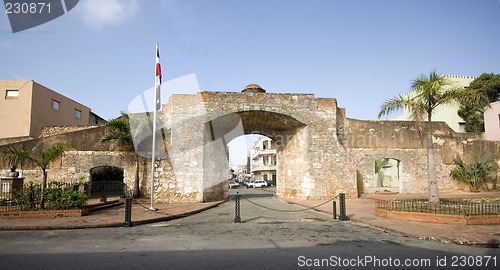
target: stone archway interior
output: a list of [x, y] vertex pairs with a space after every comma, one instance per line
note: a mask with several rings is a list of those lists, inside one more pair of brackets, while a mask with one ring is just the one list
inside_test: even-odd
[[[225, 174], [229, 166], [228, 159], [227, 144], [233, 139], [242, 135], [255, 134], [263, 135], [273, 140], [277, 151], [276, 158], [277, 167], [276, 168], [276, 183], [278, 196], [294, 195], [298, 190], [304, 190], [303, 183], [308, 176], [308, 169], [306, 161], [307, 157], [306, 132], [304, 131], [306, 125], [295, 119], [287, 115], [273, 112], [252, 110], [228, 114], [217, 118], [207, 123], [208, 142], [205, 146], [205, 152], [204, 171], [205, 183], [209, 183], [210, 179], [226, 179]], [[215, 142], [222, 140], [218, 147]], [[221, 147], [225, 151], [220, 151]]]
[[105, 190], [106, 196], [123, 196], [125, 187], [124, 182], [124, 171], [122, 168], [114, 166], [98, 166], [100, 167], [95, 167], [90, 170], [90, 197], [100, 197]]

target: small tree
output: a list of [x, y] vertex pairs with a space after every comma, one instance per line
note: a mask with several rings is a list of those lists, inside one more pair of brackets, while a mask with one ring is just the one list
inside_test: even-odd
[[386, 100], [382, 105], [378, 117], [389, 114], [400, 109], [405, 109], [409, 111], [413, 120], [419, 124], [426, 119], [427, 131], [427, 160], [429, 196], [429, 202], [436, 204], [440, 202], [437, 182], [433, 140], [433, 129], [432, 116], [438, 106], [450, 104], [460, 101], [468, 105], [477, 104], [483, 104], [487, 103], [484, 97], [476, 92], [461, 88], [452, 87], [452, 82], [435, 71], [431, 71], [429, 76], [422, 74], [412, 81], [411, 86], [411, 91], [402, 96], [400, 95]]
[[469, 184], [470, 192], [479, 192], [484, 182], [488, 180], [493, 179], [492, 175], [498, 168], [497, 164], [488, 159], [483, 159], [476, 161], [472, 162], [469, 164], [465, 164], [459, 156], [454, 161], [456, 167], [450, 171], [450, 176], [454, 179]]
[[[35, 153], [31, 152], [12, 146], [8, 147], [5, 151], [0, 154], [3, 160], [11, 164], [17, 165], [18, 164], [22, 165], [26, 162], [41, 168], [43, 173], [42, 178], [42, 193], [47, 186], [47, 171], [49, 164], [58, 159], [70, 148], [64, 144], [56, 144], [47, 148]], [[44, 209], [44, 198], [42, 194], [41, 200], [41, 208]]]

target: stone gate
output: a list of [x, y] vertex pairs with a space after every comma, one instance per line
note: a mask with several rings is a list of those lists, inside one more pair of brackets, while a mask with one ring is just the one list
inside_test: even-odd
[[163, 154], [170, 162], [168, 168], [162, 168], [155, 186], [159, 200], [167, 200], [173, 194], [184, 194], [196, 201], [204, 201], [221, 196], [228, 174], [228, 162], [227, 143], [239, 136], [249, 134], [259, 134], [267, 136], [275, 141], [277, 148], [277, 196], [307, 199], [321, 199], [330, 198], [341, 192], [356, 195], [355, 168], [351, 158], [342, 143], [345, 139], [343, 134], [344, 110], [339, 108], [335, 99], [319, 99], [310, 94], [291, 94], [269, 93], [253, 90], [261, 88], [256, 85], [250, 85], [242, 92], [203, 92], [192, 95], [173, 95], [164, 107], [159, 122], [165, 132], [156, 136], [166, 138], [168, 147]]

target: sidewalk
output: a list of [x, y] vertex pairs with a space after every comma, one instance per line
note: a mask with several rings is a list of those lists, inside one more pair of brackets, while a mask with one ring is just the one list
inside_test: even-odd
[[[78, 229], [108, 227], [120, 227], [124, 226], [125, 216], [125, 206], [121, 205], [110, 208], [92, 212], [88, 215], [80, 217], [37, 218], [12, 219], [0, 218], [0, 230], [39, 230], [62, 229]], [[131, 218], [133, 226], [143, 224], [171, 220], [195, 214], [208, 209], [215, 207], [225, 201], [216, 201], [218, 202], [198, 203], [174, 204], [155, 204], [156, 211], [149, 211], [150, 203], [138, 203], [136, 202], [132, 204], [132, 213]]]
[[[486, 247], [500, 247], [500, 225], [455, 225], [431, 223], [391, 219], [380, 217], [375, 215], [375, 199], [381, 199], [390, 200], [397, 196], [399, 199], [406, 198], [427, 198], [423, 195], [374, 195], [367, 198], [359, 199], [350, 199], [346, 200], [346, 213], [350, 221], [363, 224], [388, 232], [410, 237], [421, 239], [435, 240], [450, 243], [485, 246]], [[440, 198], [500, 198], [500, 193], [465, 193], [463, 194], [442, 194]], [[308, 201], [302, 200], [286, 199], [287, 202], [300, 205], [306, 207], [313, 207], [326, 201]], [[328, 203], [315, 209], [324, 212], [333, 213], [333, 203]], [[339, 207], [337, 201], [337, 208]]]

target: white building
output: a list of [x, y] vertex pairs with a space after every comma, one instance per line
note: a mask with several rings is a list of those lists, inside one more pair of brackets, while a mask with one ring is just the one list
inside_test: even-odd
[[[457, 132], [465, 132], [465, 121], [457, 113], [460, 106], [457, 102], [456, 104], [441, 105], [436, 108], [432, 116], [432, 120], [437, 122], [441, 121], [447, 123], [450, 128]], [[472, 81], [478, 77], [471, 76], [465, 76], [443, 75], [447, 78], [452, 82], [452, 87], [464, 87], [469, 86]], [[399, 116], [390, 120], [408, 121], [412, 121], [410, 114], [407, 110], [404, 110], [403, 114]]]
[[276, 152], [275, 145], [272, 140], [272, 139], [262, 136], [254, 143], [251, 159], [252, 157], [252, 172], [254, 180], [265, 180], [272, 183], [274, 185], [276, 185]]

